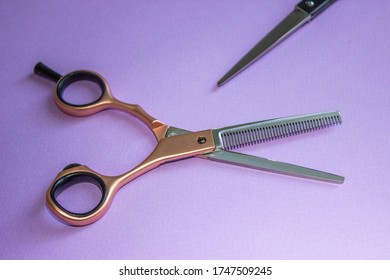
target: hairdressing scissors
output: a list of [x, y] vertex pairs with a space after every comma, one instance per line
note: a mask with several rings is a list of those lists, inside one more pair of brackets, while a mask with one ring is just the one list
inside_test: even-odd
[[[192, 157], [196, 157], [262, 170], [335, 183], [343, 183], [344, 177], [295, 165], [229, 151], [237, 148], [275, 139], [331, 126], [341, 123], [341, 115], [337, 112], [328, 112], [268, 120], [216, 129], [210, 129], [197, 132], [193, 132], [167, 125], [148, 114], [138, 105], [125, 103], [114, 98], [107, 82], [101, 75], [91, 71], [75, 71], [63, 76], [39, 62], [34, 69], [35, 74], [49, 79], [56, 83], [54, 94], [55, 103], [61, 111], [69, 115], [79, 117], [89, 116], [107, 109], [115, 109], [124, 111], [134, 116], [144, 123], [154, 134], [158, 142], [153, 152], [141, 163], [126, 173], [116, 176], [108, 176], [100, 174], [85, 165], [73, 164], [67, 166], [57, 175], [47, 191], [46, 200], [49, 210], [58, 218], [69, 225], [82, 226], [95, 222], [106, 213], [115, 195], [120, 188], [141, 175], [167, 162]], [[101, 198], [97, 206], [88, 212], [78, 213], [64, 208], [57, 199], [60, 193], [64, 191], [70, 186], [88, 182], [98, 187], [101, 193]], [[94, 101], [87, 104], [77, 105], [73, 104], [64, 98], [65, 89], [72, 84], [83, 80], [87, 80], [97, 84], [101, 90], [100, 96]]]
[[327, 8], [337, 0], [303, 0], [296, 5], [294, 10], [257, 44], [235, 65], [217, 82], [217, 86], [222, 86], [231, 79], [249, 66], [292, 34]]

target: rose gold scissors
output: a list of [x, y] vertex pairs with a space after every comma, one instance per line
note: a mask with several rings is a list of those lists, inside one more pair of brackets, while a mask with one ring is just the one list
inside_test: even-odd
[[[197, 157], [262, 170], [335, 183], [343, 183], [344, 177], [295, 165], [229, 151], [237, 148], [331, 126], [341, 123], [341, 115], [337, 112], [329, 112], [274, 119], [216, 129], [193, 132], [167, 125], [148, 114], [138, 105], [124, 103], [114, 98], [106, 81], [101, 75], [91, 71], [75, 71], [63, 76], [39, 62], [34, 69], [34, 73], [56, 82], [54, 93], [54, 100], [59, 109], [68, 115], [80, 117], [88, 116], [107, 109], [116, 109], [126, 112], [142, 121], [154, 134], [158, 142], [153, 152], [141, 163], [126, 173], [116, 176], [108, 176], [100, 174], [84, 165], [71, 164], [58, 174], [47, 191], [46, 199], [49, 210], [58, 218], [69, 225], [80, 226], [87, 225], [100, 219], [107, 211], [115, 195], [120, 188], [141, 175], [167, 162], [192, 157]], [[101, 197], [96, 207], [87, 212], [79, 213], [65, 209], [57, 199], [58, 195], [69, 187], [85, 182], [89, 182], [98, 187], [101, 193]], [[69, 85], [83, 80], [87, 80], [97, 84], [101, 90], [100, 96], [94, 101], [87, 104], [77, 105], [73, 104], [64, 98], [64, 92]]]

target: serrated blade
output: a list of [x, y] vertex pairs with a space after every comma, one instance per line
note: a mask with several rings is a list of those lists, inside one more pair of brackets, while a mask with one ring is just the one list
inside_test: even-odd
[[268, 141], [275, 140], [281, 138], [325, 128], [339, 124], [342, 122], [341, 116], [339, 112], [331, 112], [319, 113], [287, 117], [268, 120], [227, 127], [213, 130], [213, 134], [217, 149], [227, 150], [231, 150]]

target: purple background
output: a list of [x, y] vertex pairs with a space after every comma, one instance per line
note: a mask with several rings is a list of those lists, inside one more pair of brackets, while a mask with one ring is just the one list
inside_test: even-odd
[[[222, 88], [214, 86], [218, 79], [263, 36], [291, 11], [297, 0], [263, 1], [4, 1], [0, 4], [1, 96], [1, 194], [0, 199], [1, 219], [0, 258], [5, 259], [390, 259], [390, 195], [389, 148], [390, 62], [389, 1], [365, 1], [347, 0], [339, 1], [262, 59]], [[332, 172], [347, 177], [344, 185], [334, 185], [272, 174], [198, 159], [190, 159], [165, 165], [135, 180], [119, 192], [109, 212], [98, 223], [80, 228], [66, 226], [54, 219], [46, 209], [44, 200], [45, 192], [55, 176], [65, 165], [75, 162], [84, 163], [102, 174], [115, 175], [134, 167], [153, 150], [155, 143], [152, 133], [140, 122], [122, 113], [107, 111], [88, 118], [71, 118], [58, 110], [52, 100], [53, 83], [32, 75], [33, 65], [40, 60], [62, 74], [79, 69], [89, 69], [100, 73], [107, 79], [115, 96], [121, 100], [142, 105], [150, 114], [171, 125], [195, 131], [277, 117], [340, 109], [344, 124], [333, 128], [245, 148], [243, 152]]]

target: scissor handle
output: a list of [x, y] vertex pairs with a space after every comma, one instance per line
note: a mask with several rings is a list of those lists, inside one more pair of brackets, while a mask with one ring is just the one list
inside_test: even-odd
[[[85, 166], [77, 164], [73, 164], [64, 168], [64, 170], [59, 173], [49, 188], [46, 195], [46, 202], [49, 209], [58, 219], [67, 224], [77, 226], [83, 226], [94, 222], [101, 218], [109, 208], [115, 193], [115, 184], [113, 184], [113, 177], [108, 177], [100, 174]], [[58, 200], [59, 195], [67, 189], [71, 187], [83, 183], [90, 183], [94, 185], [99, 189], [101, 196], [98, 203], [86, 212], [76, 212], [65, 208]]]
[[[58, 108], [65, 113], [72, 116], [82, 117], [91, 115], [107, 109], [116, 109], [124, 111], [136, 117], [146, 124], [151, 129], [163, 125], [161, 122], [151, 116], [143, 110], [143, 108], [138, 105], [134, 104], [125, 103], [114, 98], [107, 82], [101, 75], [95, 72], [87, 70], [82, 70], [71, 72], [63, 76], [62, 76], [39, 61], [34, 68], [34, 73], [57, 83], [56, 84], [54, 92], [54, 100]], [[100, 95], [94, 101], [82, 104], [74, 104], [64, 98], [64, 93], [68, 87], [72, 84], [79, 82], [80, 81], [89, 81], [98, 85], [101, 91]]]
[[[106, 176], [98, 173], [86, 166], [77, 164], [69, 165], [57, 175], [47, 192], [46, 199], [49, 210], [62, 221], [70, 225], [79, 226], [87, 225], [100, 219], [107, 211], [117, 191], [126, 184], [137, 177], [166, 162], [177, 160], [210, 152], [215, 149], [212, 131], [208, 130], [164, 138], [168, 126], [150, 116], [138, 105], [124, 103], [114, 98], [105, 79], [97, 73], [90, 71], [75, 71], [63, 76], [39, 62], [34, 69], [34, 73], [56, 82], [54, 97], [56, 105], [64, 112], [73, 116], [88, 116], [106, 109], [118, 109], [127, 112], [141, 120], [152, 129], [158, 141], [158, 145], [146, 159], [128, 172], [117, 176]], [[88, 211], [79, 213], [65, 208], [58, 200], [59, 195], [68, 188], [81, 183], [92, 183], [100, 190], [101, 196], [98, 204]], [[64, 100], [63, 94], [68, 86], [83, 79], [97, 83], [102, 91], [100, 96], [95, 100], [86, 104], [77, 105]]]
[[[107, 211], [117, 191], [122, 187], [139, 176], [151, 170], [164, 163], [202, 154], [213, 151], [215, 147], [211, 130], [205, 130], [161, 139], [156, 147], [153, 151], [146, 159], [131, 170], [119, 176], [105, 176], [94, 171], [88, 167], [83, 165], [73, 164], [68, 166], [57, 175], [47, 192], [46, 199], [49, 210], [58, 218], [66, 224], [77, 226], [82, 226], [90, 224], [101, 218]], [[81, 183], [91, 183], [100, 189], [101, 196], [99, 201], [96, 206], [86, 212], [78, 213], [65, 208], [58, 200], [59, 195], [68, 188]]]

